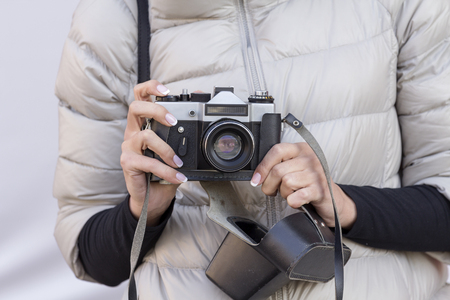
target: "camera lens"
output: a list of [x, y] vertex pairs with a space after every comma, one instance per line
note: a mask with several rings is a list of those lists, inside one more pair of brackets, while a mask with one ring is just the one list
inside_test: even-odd
[[239, 154], [242, 149], [241, 143], [241, 139], [239, 136], [232, 133], [227, 133], [220, 135], [217, 139], [214, 144], [214, 150], [218, 156], [222, 159], [226, 160], [230, 160], [234, 158], [239, 155]]
[[253, 157], [255, 145], [253, 134], [251, 132], [245, 125], [235, 120], [226, 119], [222, 119], [211, 125], [206, 131], [203, 136], [201, 147], [206, 161], [214, 168], [223, 172], [235, 172], [240, 170], [246, 166], [251, 160]]

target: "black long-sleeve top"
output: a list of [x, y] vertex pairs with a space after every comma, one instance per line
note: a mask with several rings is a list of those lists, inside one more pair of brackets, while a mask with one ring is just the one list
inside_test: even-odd
[[[362, 187], [347, 185], [340, 185], [343, 191], [355, 202], [357, 210], [357, 219], [351, 230], [344, 232], [344, 236], [356, 242], [373, 247], [394, 250], [417, 251], [450, 251], [450, 201], [433, 187], [424, 185], [407, 187], [395, 189], [381, 189], [370, 187]], [[128, 199], [111, 209], [100, 212], [90, 218], [83, 228], [78, 239], [79, 255], [87, 273], [96, 280], [101, 283], [111, 286], [117, 285], [128, 278], [130, 271], [130, 257], [132, 241], [137, 224], [137, 220], [130, 213]], [[147, 227], [138, 264], [142, 262], [144, 255], [154, 247], [172, 213], [173, 207], [173, 201], [171, 205], [162, 217], [159, 225], [155, 227]]]

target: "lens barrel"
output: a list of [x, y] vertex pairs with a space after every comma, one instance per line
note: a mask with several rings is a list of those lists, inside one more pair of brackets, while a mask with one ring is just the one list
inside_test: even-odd
[[223, 119], [210, 125], [203, 136], [201, 145], [202, 151], [207, 162], [215, 169], [224, 172], [235, 172], [240, 170], [246, 166], [252, 159], [255, 151], [255, 143], [253, 135], [249, 129], [243, 124], [235, 120], [227, 119]]

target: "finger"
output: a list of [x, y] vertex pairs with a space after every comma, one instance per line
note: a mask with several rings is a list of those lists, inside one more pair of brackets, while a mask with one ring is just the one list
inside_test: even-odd
[[292, 193], [287, 197], [286, 198], [288, 205], [292, 207], [293, 208], [298, 208], [306, 204], [319, 200], [323, 198], [323, 193], [319, 190], [322, 190], [316, 185], [312, 185], [307, 187], [298, 190]]
[[186, 182], [187, 180], [186, 176], [183, 174], [156, 159], [150, 158], [145, 156], [133, 154], [135, 155], [135, 159], [132, 160], [130, 167], [134, 170], [138, 170], [142, 171], [146, 173], [151, 173], [162, 179], [163, 179], [173, 184], [180, 184]]
[[287, 174], [282, 178], [282, 182], [280, 182], [279, 188], [279, 192], [281, 196], [285, 199], [290, 195], [298, 190], [307, 186], [307, 185], [304, 181], [304, 172], [299, 171], [301, 172], [294, 172]]
[[126, 140], [141, 130], [143, 124], [146, 118], [153, 119], [166, 126], [173, 126], [177, 124], [177, 119], [173, 115], [169, 113], [167, 109], [161, 105], [150, 102], [134, 101], [129, 107], [128, 115], [127, 120], [127, 126], [125, 132], [125, 140]]
[[169, 94], [169, 89], [156, 80], [150, 80], [143, 83], [137, 84], [134, 88], [134, 92], [135, 100], [142, 101], [149, 101], [151, 100], [150, 96], [152, 95], [161, 96], [165, 96]]
[[174, 184], [179, 184], [187, 181], [187, 178], [181, 173], [167, 165], [156, 159], [150, 158], [136, 153], [132, 151], [127, 151], [122, 153], [121, 160], [121, 164], [125, 174], [125, 176], [134, 177], [140, 175], [144, 173], [151, 173], [157, 176], [162, 179]]
[[280, 143], [273, 146], [268, 152], [260, 163], [255, 170], [254, 174], [251, 181], [252, 186], [256, 186], [264, 182], [270, 171], [275, 165], [279, 163], [290, 159], [297, 156], [301, 152], [297, 144], [284, 143]]
[[[288, 198], [290, 194], [294, 193], [302, 189], [305, 189], [319, 185], [320, 185], [320, 176], [316, 173], [309, 172], [308, 170], [303, 170], [305, 171], [301, 171], [289, 173], [284, 176], [283, 177], [280, 184], [279, 189], [280, 194], [284, 199]], [[312, 198], [305, 199], [309, 201], [318, 200], [321, 195], [321, 190], [315, 190], [314, 194], [309, 195], [317, 198], [312, 199]]]
[[[262, 182], [261, 190], [267, 195], [274, 196], [279, 189], [283, 179], [286, 180], [286, 178], [291, 178], [293, 177], [290, 173], [302, 171], [304, 169], [301, 163], [301, 159], [295, 158], [290, 160], [279, 163], [272, 167], [272, 168], [264, 181], [260, 181]], [[300, 187], [292, 187], [296, 189]]]
[[131, 151], [139, 155], [142, 155], [142, 151], [147, 149], [151, 150], [157, 154], [162, 158], [164, 162], [172, 167], [177, 168], [181, 167], [183, 164], [182, 160], [176, 155], [173, 149], [154, 132], [150, 130], [144, 130], [139, 132], [129, 139], [122, 144], [122, 152]]

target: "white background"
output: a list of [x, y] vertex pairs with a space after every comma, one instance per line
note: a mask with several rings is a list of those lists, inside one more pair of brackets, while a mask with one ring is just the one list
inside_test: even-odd
[[68, 33], [72, 14], [79, 0], [0, 0], [0, 198], [0, 300], [67, 300], [120, 299], [125, 287], [125, 283], [114, 289], [76, 279], [63, 259], [52, 236], [57, 210], [57, 202], [52, 196], [52, 185], [57, 155], [57, 105], [58, 101], [54, 95], [54, 85], [64, 40]]
[[54, 87], [63, 45], [70, 27], [71, 16], [79, 0], [0, 0], [0, 300], [87, 300], [120, 299], [125, 288], [124, 284], [115, 289], [76, 279], [59, 252], [53, 234], [57, 211], [57, 202], [52, 196], [52, 185], [58, 149], [57, 109], [58, 101], [54, 94]]

